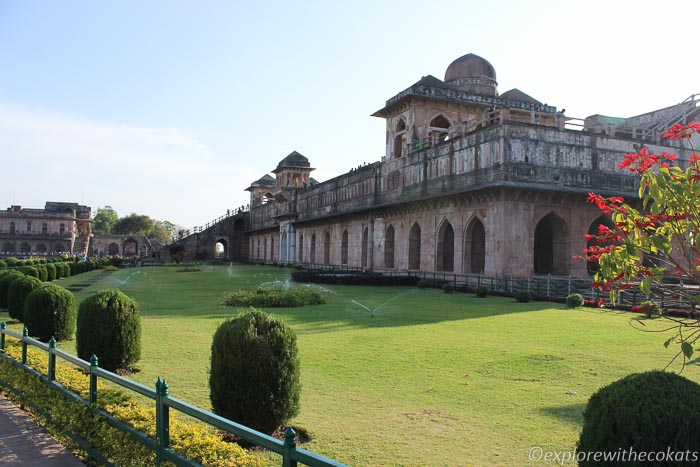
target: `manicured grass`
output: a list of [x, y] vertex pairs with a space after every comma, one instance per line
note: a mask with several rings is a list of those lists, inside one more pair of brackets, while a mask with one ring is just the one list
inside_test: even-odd
[[[645, 333], [631, 327], [630, 320], [637, 315], [590, 309], [570, 310], [554, 303], [516, 303], [512, 298], [479, 298], [463, 294], [446, 294], [441, 291], [393, 287], [330, 286], [324, 296], [327, 304], [311, 307], [267, 309], [290, 324], [298, 335], [302, 369], [302, 401], [300, 415], [292, 422], [311, 431], [315, 438], [303, 447], [352, 465], [528, 465], [528, 450], [535, 445], [553, 451], [573, 450], [582, 424], [581, 413], [589, 396], [602, 386], [633, 372], [663, 368], [673, 356], [673, 350], [663, 348], [664, 334]], [[108, 273], [97, 271], [58, 281], [65, 286], [93, 277], [102, 279], [76, 294], [79, 301], [100, 288], [117, 287], [140, 302], [143, 323], [143, 355], [133, 379], [152, 386], [159, 375], [168, 381], [171, 395], [208, 408], [208, 372], [211, 338], [218, 324], [238, 311], [220, 304], [225, 292], [269, 282], [288, 280], [291, 270], [271, 267], [241, 266], [203, 266], [201, 272], [179, 273], [173, 268], [137, 268]], [[696, 365], [685, 368], [685, 376], [700, 382], [700, 368]], [[662, 320], [646, 321], [644, 329], [660, 329]], [[72, 341], [60, 345], [72, 351]]]

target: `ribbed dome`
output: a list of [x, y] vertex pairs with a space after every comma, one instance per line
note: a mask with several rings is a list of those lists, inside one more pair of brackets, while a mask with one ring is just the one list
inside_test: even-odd
[[281, 161], [279, 163], [277, 168], [288, 167], [310, 167], [310, 163], [306, 157], [295, 151], [294, 151], [286, 157]]
[[471, 92], [495, 96], [497, 83], [496, 78], [496, 72], [493, 66], [485, 59], [474, 54], [470, 53], [457, 59], [450, 64], [446, 71], [444, 82], [457, 86]]

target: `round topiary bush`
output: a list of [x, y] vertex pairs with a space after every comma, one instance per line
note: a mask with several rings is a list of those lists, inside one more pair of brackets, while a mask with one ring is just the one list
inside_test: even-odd
[[209, 382], [211, 403], [214, 413], [266, 433], [270, 434], [298, 413], [300, 394], [299, 363], [296, 337], [292, 330], [279, 320], [261, 311], [252, 308], [247, 312], [242, 313], [220, 325], [213, 338]]
[[16, 270], [12, 269], [8, 269], [0, 271], [0, 309], [7, 309], [8, 305], [8, 293], [10, 284], [17, 278], [24, 276], [22, 273]]
[[8, 312], [10, 317], [23, 322], [24, 320], [24, 303], [27, 296], [34, 290], [44, 285], [39, 279], [34, 277], [25, 275], [17, 278], [12, 281], [9, 287], [7, 300], [8, 304]]
[[5, 263], [6, 263], [8, 267], [17, 267], [22, 265], [22, 262], [18, 259], [14, 257], [9, 257], [5, 259]]
[[[666, 453], [669, 448], [672, 453], [700, 451], [700, 437], [697, 432], [700, 422], [700, 385], [677, 374], [660, 371], [652, 371], [644, 373], [630, 375], [603, 388], [591, 396], [584, 412], [584, 424], [577, 447], [580, 466], [600, 465], [600, 460], [594, 463], [593, 454], [597, 452], [616, 452], [620, 449], [632, 449], [637, 452]], [[673, 459], [650, 459], [658, 465], [677, 465]], [[580, 461], [584, 454], [590, 456], [588, 460]], [[619, 462], [605, 465], [623, 465]]]
[[25, 275], [30, 276], [37, 278], [39, 278], [39, 274], [37, 268], [32, 266], [23, 266], [17, 269], [17, 270]]
[[38, 278], [43, 282], [47, 282], [48, 280], [48, 271], [46, 266], [42, 265], [37, 267], [38, 274]]
[[74, 335], [76, 320], [76, 306], [75, 299], [72, 293], [64, 288], [54, 284], [46, 284], [32, 291], [26, 298], [24, 304], [24, 322], [31, 336], [43, 341], [47, 341], [52, 337], [59, 341], [69, 339]]
[[97, 355], [99, 366], [111, 371], [128, 368], [137, 362], [141, 355], [141, 324], [138, 303], [133, 299], [117, 289], [105, 289], [98, 292], [84, 300], [80, 305], [78, 312], [76, 336], [76, 346], [78, 357], [88, 361], [92, 355]]
[[7, 263], [3, 260], [0, 260], [0, 269], [6, 268], [7, 267]]
[[475, 293], [477, 297], [482, 298], [487, 297], [489, 291], [486, 287], [482, 286], [480, 286], [475, 289]]
[[516, 301], [522, 303], [526, 303], [531, 301], [532, 297], [530, 292], [526, 290], [520, 290], [515, 293], [515, 297]]
[[583, 306], [584, 302], [584, 299], [582, 295], [577, 293], [569, 294], [566, 298], [566, 306], [569, 308], [575, 308]]
[[47, 281], [49, 282], [53, 281], [57, 278], [57, 274], [56, 265], [53, 263], [47, 263], [46, 268], [48, 273], [48, 277]]

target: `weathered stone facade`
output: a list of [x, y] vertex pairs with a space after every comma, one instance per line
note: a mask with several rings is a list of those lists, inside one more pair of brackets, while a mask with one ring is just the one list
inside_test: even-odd
[[267, 175], [251, 185], [250, 225], [247, 248], [250, 260], [334, 265], [375, 270], [416, 270], [526, 277], [533, 274], [586, 275], [587, 264], [573, 261], [586, 245], [583, 235], [608, 222], [596, 207], [586, 203], [587, 192], [635, 198], [637, 178], [616, 167], [626, 154], [643, 145], [653, 152], [668, 150], [687, 160], [689, 153], [680, 143], [662, 139], [660, 134], [673, 123], [689, 121], [698, 114], [697, 99], [627, 120], [594, 115], [577, 127], [556, 108], [544, 104], [516, 89], [497, 95], [495, 69], [485, 60], [469, 53], [449, 66], [444, 82], [429, 75], [392, 98], [373, 115], [387, 119], [386, 156], [381, 160], [319, 184], [309, 178], [310, 163], [296, 151], [283, 160], [275, 171], [276, 180]]
[[47, 202], [44, 209], [24, 208], [20, 206], [12, 206], [5, 210], [0, 211], [0, 256], [39, 256], [54, 255], [63, 253], [74, 254], [84, 254], [88, 250], [91, 228], [91, 208], [75, 203]]

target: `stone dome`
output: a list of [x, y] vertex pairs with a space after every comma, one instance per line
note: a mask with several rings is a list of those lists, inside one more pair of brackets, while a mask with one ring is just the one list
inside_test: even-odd
[[496, 96], [497, 90], [496, 72], [493, 66], [485, 59], [474, 54], [469, 53], [453, 61], [447, 68], [444, 81], [447, 83], [477, 94]]

